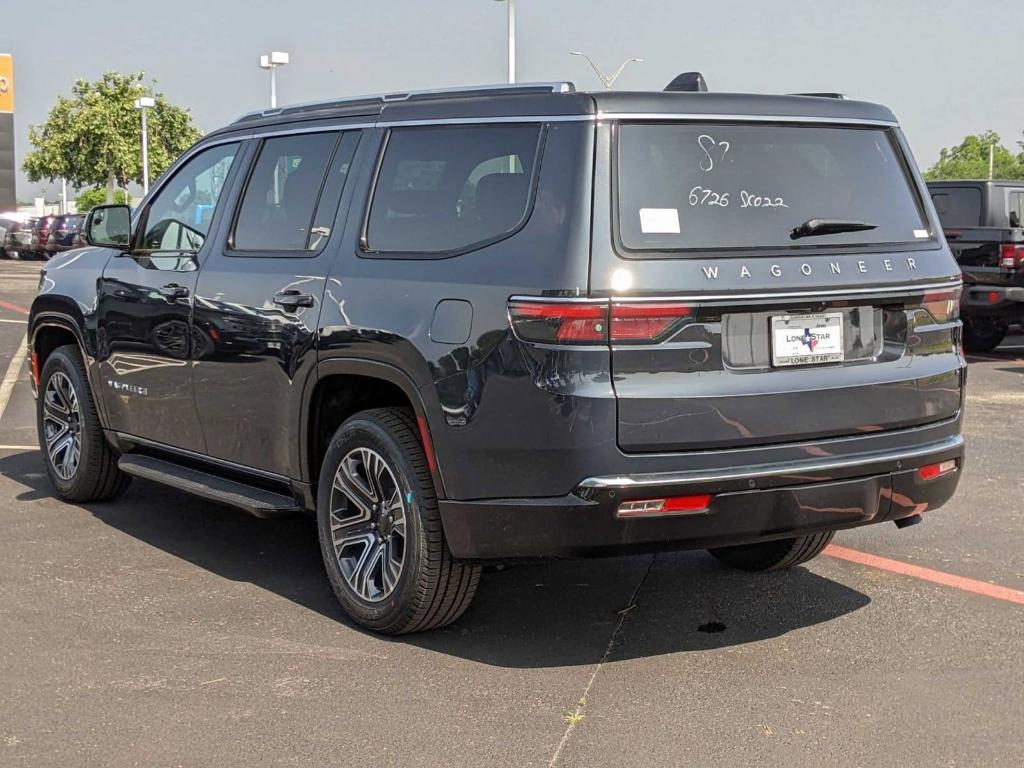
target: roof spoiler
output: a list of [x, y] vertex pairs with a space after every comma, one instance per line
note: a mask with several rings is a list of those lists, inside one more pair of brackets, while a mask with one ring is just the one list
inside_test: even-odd
[[703, 76], [700, 72], [686, 72], [679, 75], [670, 82], [664, 90], [668, 92], [708, 92], [707, 84]]

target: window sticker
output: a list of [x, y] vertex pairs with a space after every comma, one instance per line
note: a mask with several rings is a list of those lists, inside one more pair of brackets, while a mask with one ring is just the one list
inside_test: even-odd
[[928, 230], [922, 229], [915, 229], [913, 234], [916, 239], [926, 239], [930, 237]]
[[641, 232], [647, 234], [680, 234], [680, 227], [678, 209], [674, 208], [640, 208], [639, 213], [641, 224]]

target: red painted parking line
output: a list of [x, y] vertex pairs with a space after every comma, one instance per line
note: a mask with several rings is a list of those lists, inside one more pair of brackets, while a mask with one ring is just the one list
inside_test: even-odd
[[27, 315], [30, 314], [30, 310], [20, 305], [0, 300], [0, 308], [5, 309]]
[[835, 545], [829, 545], [823, 552], [828, 555], [840, 559], [898, 574], [920, 579], [945, 586], [1017, 604], [1024, 605], [1024, 591], [1018, 590], [939, 571]]

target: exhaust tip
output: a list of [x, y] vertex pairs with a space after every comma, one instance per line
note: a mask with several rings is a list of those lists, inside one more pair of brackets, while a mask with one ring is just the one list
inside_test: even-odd
[[894, 521], [897, 528], [901, 529], [916, 525], [925, 521], [920, 514], [915, 514], [910, 516], [898, 519]]

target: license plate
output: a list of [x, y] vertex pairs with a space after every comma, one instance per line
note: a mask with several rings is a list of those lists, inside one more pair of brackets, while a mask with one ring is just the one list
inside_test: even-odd
[[843, 313], [826, 313], [824, 314], [776, 316], [771, 318], [772, 344], [772, 365], [779, 366], [808, 365], [842, 361], [844, 357], [843, 334]]

